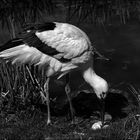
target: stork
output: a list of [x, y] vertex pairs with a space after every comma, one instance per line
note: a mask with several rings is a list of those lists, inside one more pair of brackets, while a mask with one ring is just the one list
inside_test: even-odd
[[[21, 33], [19, 38], [15, 38], [4, 45], [0, 47], [0, 57], [6, 59], [11, 59], [12, 63], [13, 64], [17, 63], [21, 64], [25, 64], [27, 63], [37, 65], [41, 68], [46, 70], [46, 75], [48, 79], [45, 86], [48, 86], [48, 82], [50, 77], [57, 74], [59, 75], [58, 79], [59, 78], [75, 70], [80, 70], [83, 77], [86, 82], [92, 87], [94, 92], [100, 100], [106, 97], [108, 89], [108, 85], [106, 81], [95, 73], [93, 65], [93, 61], [94, 49], [95, 49], [92, 45], [87, 35], [82, 30], [75, 26], [67, 23], [51, 22], [40, 24], [33, 24], [29, 26]], [[49, 99], [47, 99], [48, 113], [48, 117], [47, 124], [51, 124], [49, 105]], [[49, 94], [48, 90], [47, 92], [48, 96]]]

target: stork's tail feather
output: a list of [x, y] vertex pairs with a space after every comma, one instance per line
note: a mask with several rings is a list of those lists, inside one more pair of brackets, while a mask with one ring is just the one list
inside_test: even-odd
[[11, 64], [18, 63], [23, 64], [27, 63], [34, 64], [40, 63], [40, 65], [42, 65], [46, 62], [44, 57], [41, 52], [40, 52], [36, 49], [32, 47], [27, 46], [29, 45], [24, 44], [21, 39], [16, 39], [12, 40], [8, 42], [2, 46], [0, 46], [0, 58], [7, 59], [5, 60], [9, 60], [13, 63]]
[[23, 44], [23, 43], [21, 39], [14, 39], [9, 41], [8, 42], [1, 46], [0, 47], [0, 57], [5, 59], [9, 59], [9, 58], [13, 60], [15, 57], [18, 57], [16, 56], [20, 54], [19, 51], [21, 52], [19, 49], [21, 48], [17, 47], [15, 47]]
[[46, 67], [46, 65], [50, 64], [50, 63], [52, 59], [48, 56], [37, 50], [36, 48], [28, 46], [29, 45], [24, 44], [21, 39], [15, 39], [13, 40], [8, 42], [2, 46], [0, 46], [0, 58], [7, 59], [5, 60], [9, 60], [13, 63], [11, 64], [15, 64], [15, 63], [20, 65], [22, 64], [26, 64], [28, 63], [32, 65], [32, 64], [37, 65], [40, 67], [38, 68]]

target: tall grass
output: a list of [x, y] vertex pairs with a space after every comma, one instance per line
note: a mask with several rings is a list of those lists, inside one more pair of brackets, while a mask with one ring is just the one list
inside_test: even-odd
[[[42, 103], [46, 103], [46, 97], [44, 91], [44, 84], [46, 79], [45, 76], [45, 72], [44, 70], [40, 70], [36, 67], [35, 67], [28, 65], [23, 65], [21, 66], [17, 65], [13, 65], [9, 62], [6, 63], [5, 61], [1, 60], [0, 65], [0, 99], [1, 97], [0, 105], [1, 103], [0, 107], [2, 107], [5, 101], [7, 100], [7, 104], [8, 108], [12, 108], [13, 107], [17, 109], [20, 105], [23, 106], [32, 102], [33, 100], [33, 98], [40, 99], [40, 100]], [[2, 108], [0, 108], [1, 109], [2, 111]]]

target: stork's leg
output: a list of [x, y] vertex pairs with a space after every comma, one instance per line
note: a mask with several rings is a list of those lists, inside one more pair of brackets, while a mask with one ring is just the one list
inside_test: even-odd
[[70, 107], [70, 114], [71, 112], [70, 116], [71, 114], [72, 124], [74, 123], [74, 110], [72, 104], [70, 95], [69, 95], [71, 91], [69, 84], [70, 75], [68, 74], [66, 74], [66, 83], [65, 90], [68, 100]]
[[50, 125], [51, 124], [51, 120], [50, 107], [49, 93], [49, 84], [50, 78], [47, 78], [47, 79], [44, 85], [44, 90], [46, 95], [47, 109], [47, 114], [48, 116], [47, 121], [47, 125]]

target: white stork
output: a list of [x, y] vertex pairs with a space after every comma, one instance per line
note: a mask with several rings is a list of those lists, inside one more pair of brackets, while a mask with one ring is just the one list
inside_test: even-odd
[[[27, 27], [23, 33], [21, 33], [20, 37], [12, 40], [0, 47], [0, 57], [6, 59], [10, 59], [12, 60], [12, 64], [16, 63], [23, 64], [27, 63], [37, 65], [42, 68], [45, 68], [46, 72], [46, 75], [49, 79], [52, 75], [59, 74], [59, 77], [61, 77], [72, 71], [76, 70], [80, 70], [84, 79], [93, 89], [99, 99], [102, 99], [106, 97], [106, 94], [108, 90], [108, 85], [106, 81], [102, 78], [96, 74], [93, 68], [93, 55], [94, 49], [87, 35], [80, 29], [73, 25], [65, 23], [54, 22], [50, 23], [40, 24], [34, 24]], [[47, 99], [48, 101], [48, 118], [47, 125], [51, 122], [50, 118], [49, 103], [49, 99]], [[48, 85], [48, 81], [47, 84], [45, 85]]]

